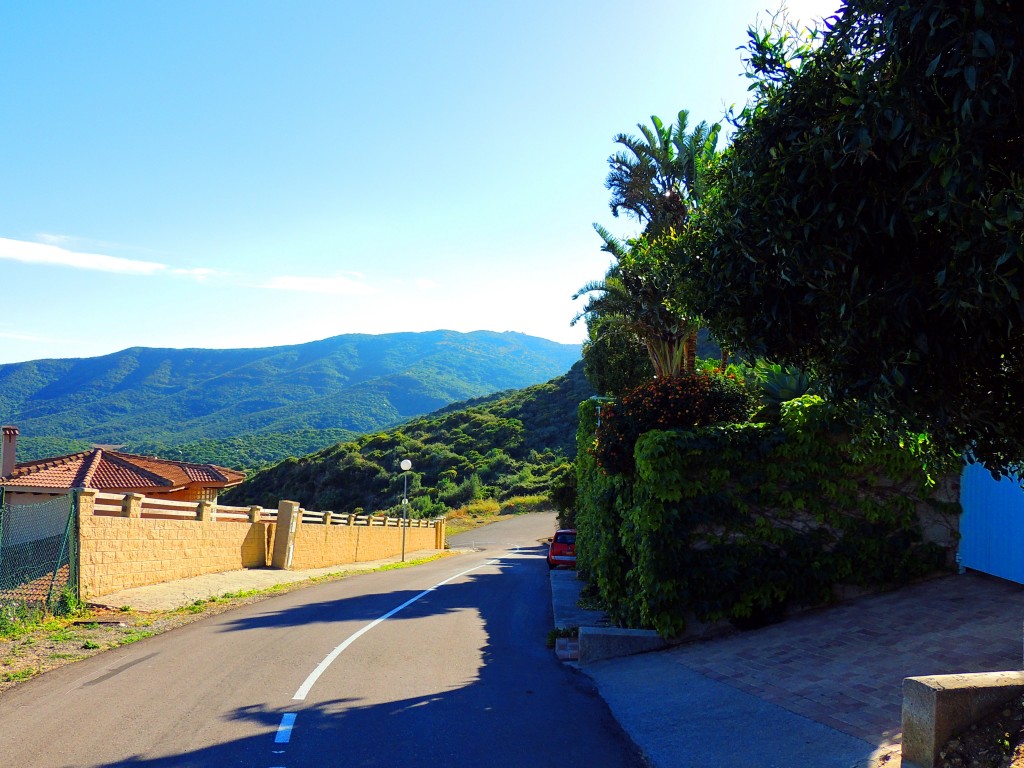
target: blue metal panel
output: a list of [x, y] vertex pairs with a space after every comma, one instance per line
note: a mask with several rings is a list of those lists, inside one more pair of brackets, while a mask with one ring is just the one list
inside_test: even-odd
[[1024, 494], [1018, 478], [1005, 478], [995, 481], [987, 470], [979, 464], [964, 466], [961, 484], [961, 503], [963, 510], [961, 522], [960, 562], [962, 566], [1024, 584]]

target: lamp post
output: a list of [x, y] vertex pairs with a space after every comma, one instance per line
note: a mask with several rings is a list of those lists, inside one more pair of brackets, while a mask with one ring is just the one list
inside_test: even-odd
[[401, 561], [405, 563], [406, 537], [406, 530], [408, 526], [408, 500], [407, 496], [408, 486], [408, 473], [412, 466], [411, 460], [405, 459], [400, 462], [400, 467], [403, 472], [404, 481], [403, 490], [402, 508], [403, 512], [402, 523], [402, 552]]

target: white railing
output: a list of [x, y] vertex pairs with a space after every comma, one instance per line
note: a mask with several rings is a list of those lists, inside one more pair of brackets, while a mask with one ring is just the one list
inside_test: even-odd
[[[278, 510], [258, 507], [229, 506], [206, 502], [170, 500], [143, 496], [139, 498], [134, 494], [109, 493], [99, 492], [95, 498], [95, 514], [103, 516], [127, 516], [127, 507], [132, 501], [129, 497], [135, 497], [139, 507], [139, 517], [147, 519], [194, 520], [200, 519], [204, 505], [208, 506], [212, 519], [227, 522], [248, 522], [253, 521], [276, 522]], [[302, 509], [302, 523], [354, 526], [402, 527], [402, 519], [380, 515], [352, 514], [328, 512], [319, 512]], [[436, 525], [437, 520], [409, 519], [407, 523], [408, 527], [417, 528], [423, 527], [430, 528]]]
[[[403, 522], [402, 518], [396, 518], [383, 515], [361, 515], [329, 512], [318, 512], [301, 509], [303, 524], [323, 524], [327, 525], [356, 526], [401, 527]], [[410, 519], [406, 522], [408, 527], [434, 527], [435, 520]]]

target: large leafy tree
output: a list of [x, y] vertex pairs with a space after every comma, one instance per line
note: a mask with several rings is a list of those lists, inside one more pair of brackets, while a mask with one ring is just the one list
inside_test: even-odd
[[996, 470], [1024, 458], [1024, 71], [1024, 13], [1009, 0], [848, 0], [817, 41], [802, 41], [774, 30], [752, 32], [748, 53], [756, 100], [738, 119], [734, 142], [715, 172], [713, 187], [677, 258], [688, 273], [701, 269], [691, 286], [714, 331], [734, 346], [811, 369], [835, 400], [871, 402], [957, 451], [967, 449]]

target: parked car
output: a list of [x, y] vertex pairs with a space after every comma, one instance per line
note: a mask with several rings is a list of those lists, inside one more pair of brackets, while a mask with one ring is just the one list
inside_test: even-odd
[[550, 569], [560, 566], [575, 567], [576, 561], [575, 543], [576, 539], [576, 529], [559, 529], [553, 536], [547, 557], [547, 561]]

